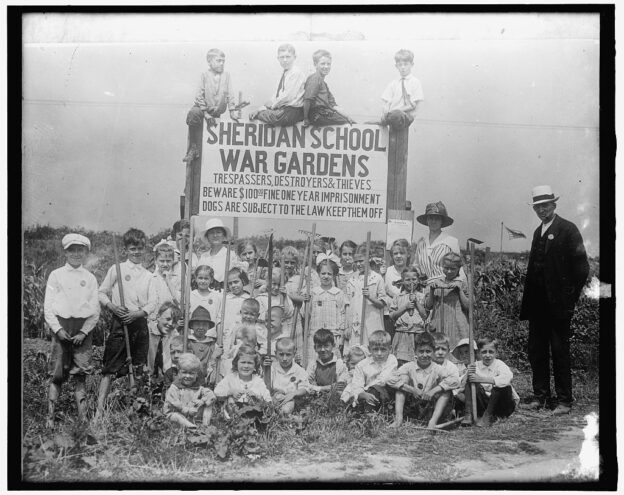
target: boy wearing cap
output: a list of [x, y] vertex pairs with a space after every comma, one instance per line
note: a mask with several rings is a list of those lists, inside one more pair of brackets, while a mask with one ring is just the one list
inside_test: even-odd
[[534, 397], [529, 406], [533, 408], [543, 408], [550, 396], [550, 351], [552, 352], [554, 380], [558, 404], [554, 411], [554, 415], [569, 414], [573, 400], [570, 360], [571, 317], [589, 273], [589, 266], [582, 237], [576, 225], [555, 214], [557, 199], [549, 185], [536, 186], [532, 192], [532, 206], [541, 223], [534, 232], [527, 269], [520, 316], [520, 320], [529, 320], [528, 355], [533, 374], [532, 381]]
[[199, 358], [201, 365], [201, 371], [207, 378], [209, 384], [214, 385], [216, 378], [214, 373], [216, 360], [223, 352], [223, 346], [216, 344], [217, 335], [214, 329], [215, 325], [208, 310], [202, 306], [198, 306], [193, 312], [189, 321], [189, 328], [191, 333], [188, 337], [189, 343], [189, 351]]
[[97, 282], [93, 274], [82, 266], [90, 248], [90, 242], [88, 238], [79, 234], [71, 233], [63, 237], [62, 244], [65, 253], [66, 265], [51, 272], [46, 287], [44, 305], [44, 317], [52, 332], [52, 349], [49, 370], [51, 377], [49, 388], [47, 427], [54, 427], [55, 406], [61, 391], [61, 385], [70, 375], [75, 377], [75, 398], [80, 420], [86, 419], [86, 398], [85, 385], [86, 375], [92, 373], [92, 329], [96, 326], [100, 312]]

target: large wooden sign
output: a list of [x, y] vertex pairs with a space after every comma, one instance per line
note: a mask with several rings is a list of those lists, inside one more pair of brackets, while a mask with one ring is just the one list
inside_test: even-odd
[[199, 198], [199, 213], [203, 215], [219, 216], [277, 218], [378, 222], [385, 223], [387, 215], [388, 130], [374, 125], [353, 125], [303, 128], [301, 124], [288, 127], [273, 127], [258, 123], [220, 122], [218, 126], [210, 128], [204, 132], [201, 169], [201, 184]]

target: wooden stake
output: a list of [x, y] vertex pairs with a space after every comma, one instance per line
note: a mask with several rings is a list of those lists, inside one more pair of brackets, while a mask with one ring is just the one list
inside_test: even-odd
[[[136, 389], [134, 372], [133, 368], [129, 336], [127, 325], [123, 323], [123, 328], [126, 351], [126, 359], [128, 366], [129, 385], [131, 389]], [[124, 296], [122, 275], [121, 272], [115, 234], [113, 234], [113, 249], [116, 271], [118, 288], [120, 297], [120, 305], [125, 308], [125, 300]]]
[[[188, 272], [185, 278], [181, 296], [183, 307], [182, 307], [184, 318], [183, 343], [183, 351], [187, 353], [188, 345], [188, 330], [189, 322], [191, 317], [190, 312], [190, 296], [192, 276], [192, 259], [193, 251], [192, 247], [194, 238], [194, 226], [193, 217], [191, 217], [189, 221], [190, 225], [189, 246], [189, 259]], [[186, 267], [186, 262], [183, 258], [181, 261], [181, 269]]]
[[307, 290], [306, 292], [308, 299], [305, 303], [303, 343], [303, 351], [302, 362], [305, 370], [307, 367], [307, 358], [308, 344], [310, 319], [311, 305], [309, 299], [311, 293], [312, 264], [313, 260], [313, 250], [316, 234], [316, 223], [313, 223], [310, 245], [308, 256]]
[[[267, 356], [270, 358], [272, 354], [272, 338], [271, 333], [272, 329], [271, 318], [272, 292], [270, 289], [267, 296], [267, 301], [268, 309], [265, 317], [265, 321], [267, 332]], [[273, 234], [270, 235], [268, 247], [268, 276], [269, 280], [272, 280], [272, 276], [273, 250], [272, 246], [273, 240]], [[264, 380], [269, 392], [272, 388], [271, 377], [271, 364], [264, 368]]]
[[[305, 266], [305, 261], [308, 257], [308, 251], [310, 248], [309, 242], [307, 242], [306, 243], [303, 259], [301, 264], [300, 275], [298, 286], [297, 294], [300, 294], [303, 286], [304, 277], [305, 271], [303, 267]], [[300, 313], [301, 305], [297, 305], [295, 308], [292, 327], [291, 333], [291, 337], [296, 343], [296, 337], [295, 339], [297, 322]], [[308, 241], [309, 241], [310, 237], [308, 235]]]
[[[370, 251], [371, 233], [370, 231], [367, 232], [366, 249], [365, 258], [363, 288], [367, 288], [368, 284], [368, 279], [370, 267]], [[364, 345], [364, 333], [366, 330], [365, 326], [366, 304], [366, 297], [362, 295], [361, 321], [360, 330], [360, 345]]]
[[[468, 281], [469, 299], [469, 363], [474, 364], [475, 360], [474, 347], [474, 286], [474, 243], [470, 243], [470, 265]], [[474, 423], [477, 419], [476, 385], [475, 383], [471, 382], [470, 386], [470, 390], [472, 402], [472, 411], [466, 411], [466, 416]]]
[[[220, 324], [217, 328], [217, 345], [223, 346], [223, 334], [224, 330], [225, 316], [227, 288], [227, 284], [230, 261], [230, 247], [231, 239], [226, 242], [227, 253], [226, 254], [225, 271], [224, 275], [221, 314], [221, 319]], [[221, 356], [216, 359], [215, 370], [215, 382], [219, 380], [219, 376]]]

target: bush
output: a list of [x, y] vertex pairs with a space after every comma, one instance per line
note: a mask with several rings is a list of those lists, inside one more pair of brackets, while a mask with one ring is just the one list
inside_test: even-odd
[[[501, 343], [501, 359], [519, 369], [524, 370], [529, 368], [527, 352], [528, 344], [528, 322], [519, 319], [526, 268], [525, 264], [513, 261], [506, 261], [502, 263], [490, 263], [484, 267], [475, 267], [475, 298], [477, 302], [475, 306], [476, 338], [485, 336], [499, 339]], [[599, 338], [600, 324], [599, 301], [585, 296], [581, 296], [571, 323], [572, 333], [570, 344], [573, 369], [584, 370], [597, 368], [599, 352]]]

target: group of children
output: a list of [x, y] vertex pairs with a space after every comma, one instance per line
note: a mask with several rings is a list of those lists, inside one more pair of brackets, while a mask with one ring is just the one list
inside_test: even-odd
[[[404, 239], [394, 242], [391, 251], [395, 264], [388, 268], [381, 264], [365, 276], [367, 246], [345, 241], [335, 253], [330, 239], [312, 241], [312, 271], [301, 265], [298, 250], [290, 245], [274, 253], [271, 281], [266, 262], [252, 243], [240, 243], [237, 255], [226, 241], [231, 234], [220, 219], [209, 219], [201, 237], [209, 249], [198, 257], [189, 238], [189, 223], [176, 221], [171, 238], [154, 246], [155, 271], [150, 273], [142, 264], [148, 239], [139, 229], [130, 229], [122, 236], [126, 261], [119, 264], [120, 281], [113, 265], [98, 288], [95, 277], [83, 267], [91, 242], [80, 234], [67, 234], [62, 241], [67, 263], [50, 274], [45, 297], [45, 318], [52, 331], [48, 424], [54, 425], [55, 405], [63, 382], [72, 374], [76, 379], [75, 396], [80, 418], [86, 418], [85, 376], [93, 371], [90, 333], [98, 321], [101, 305], [113, 312], [113, 322], [105, 345], [96, 419], [103, 413], [112, 378], [128, 374], [127, 335], [132, 363], [137, 375], [146, 370], [163, 379], [167, 387], [164, 411], [171, 420], [188, 427], [211, 420], [215, 401], [221, 397], [229, 408], [254, 400], [273, 401], [284, 414], [291, 414], [310, 393], [337, 393], [346, 404], [364, 408], [381, 406], [395, 399], [395, 426], [401, 425], [405, 413], [426, 421], [432, 428], [471, 409], [474, 394], [481, 425], [489, 425], [495, 418], [509, 416], [519, 400], [511, 385], [512, 372], [497, 356], [497, 341], [480, 339], [478, 349], [481, 359], [471, 366], [461, 323], [440, 325], [435, 318], [454, 293], [457, 312], [465, 317], [465, 293], [456, 281], [462, 260], [452, 253], [443, 259], [444, 280], [429, 281], [429, 291], [420, 269], [409, 264], [409, 244]], [[181, 268], [193, 275], [186, 347], [183, 336]], [[445, 287], [445, 299], [436, 298], [434, 288]], [[397, 281], [391, 269], [404, 265]], [[216, 272], [223, 274], [221, 282], [215, 278]], [[386, 289], [398, 291], [390, 298]], [[226, 272], [225, 259], [231, 260]]]
[[[277, 59], [283, 71], [278, 83], [276, 92], [265, 104], [249, 114], [249, 119], [274, 126], [290, 126], [300, 122], [305, 126], [341, 125], [355, 123], [337, 103], [325, 80], [331, 70], [332, 56], [329, 51], [321, 49], [312, 53], [315, 72], [308, 76], [295, 65], [296, 57], [295, 48], [290, 43], [278, 46]], [[226, 53], [218, 49], [210, 49], [207, 53], [208, 70], [202, 74], [193, 107], [188, 112], [187, 119], [192, 139], [188, 140], [191, 144], [184, 161], [191, 161], [199, 155], [195, 137], [201, 134], [201, 127], [205, 121], [208, 126], [215, 126], [228, 108], [231, 118], [237, 122], [241, 118], [240, 103], [235, 101], [230, 74], [224, 70]], [[380, 120], [371, 123], [406, 129], [413, 121], [419, 102], [424, 99], [421, 83], [411, 72], [414, 64], [414, 54], [410, 50], [402, 49], [395, 54], [395, 64], [400, 77], [391, 81], [382, 94], [382, 110]]]

